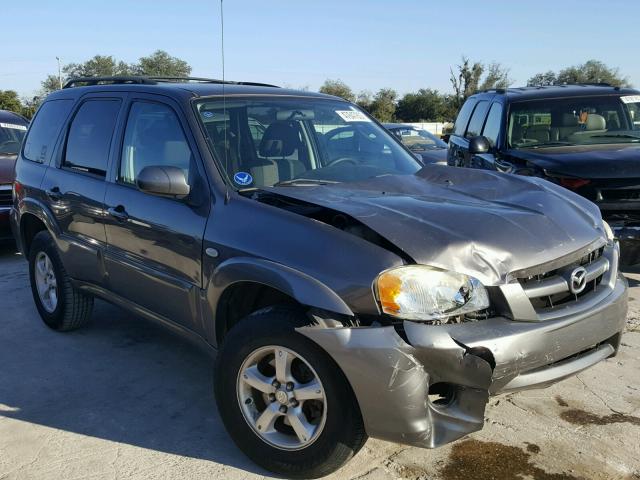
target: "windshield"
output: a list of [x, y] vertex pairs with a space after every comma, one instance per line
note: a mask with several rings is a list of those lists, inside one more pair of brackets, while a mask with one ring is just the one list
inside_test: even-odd
[[199, 100], [196, 104], [199, 119], [203, 124], [216, 159], [220, 163], [230, 182], [238, 188], [261, 187], [279, 185], [301, 186], [311, 184], [357, 181], [382, 175], [415, 173], [422, 167], [387, 131], [372, 121], [370, 117], [354, 106], [343, 102], [318, 98], [290, 98], [276, 97], [241, 99], [229, 96], [224, 103], [220, 98]]
[[640, 95], [611, 96], [598, 96], [550, 99], [512, 103], [510, 108], [508, 132], [508, 145], [513, 148], [539, 148], [562, 145], [588, 145], [614, 143], [631, 143], [640, 142]]
[[0, 155], [16, 155], [19, 151], [21, 143], [25, 135], [27, 128], [26, 126], [12, 123], [0, 122]]
[[424, 130], [412, 127], [401, 128], [396, 128], [391, 131], [401, 140], [403, 144], [413, 151], [421, 151], [433, 149], [447, 148], [447, 144], [436, 136]]

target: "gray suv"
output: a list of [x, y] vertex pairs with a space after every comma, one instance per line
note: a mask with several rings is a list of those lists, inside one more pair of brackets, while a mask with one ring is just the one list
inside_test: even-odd
[[248, 83], [208, 80], [127, 77], [77, 79], [46, 99], [31, 124], [17, 161], [11, 221], [14, 234], [29, 265], [34, 302], [46, 326], [64, 332], [87, 324], [96, 296], [164, 325], [216, 351], [215, 396], [222, 419], [235, 443], [255, 462], [286, 477], [320, 477], [337, 469], [362, 447], [368, 436], [426, 448], [441, 446], [482, 428], [489, 395], [549, 385], [617, 354], [627, 310], [627, 284], [618, 273], [618, 246], [595, 204], [546, 180], [422, 164], [391, 134], [357, 106], [331, 96]]

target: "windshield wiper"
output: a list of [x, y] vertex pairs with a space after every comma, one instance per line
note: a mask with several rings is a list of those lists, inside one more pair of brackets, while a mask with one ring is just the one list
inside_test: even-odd
[[518, 148], [537, 148], [543, 147], [564, 146], [573, 146], [576, 144], [575, 143], [563, 141], [558, 141], [556, 142], [548, 142], [540, 144], [526, 145], [521, 146]]
[[273, 185], [274, 187], [285, 186], [302, 186], [306, 185], [313, 186], [317, 185], [336, 184], [341, 182], [327, 180], [298, 178], [296, 179], [287, 180], [278, 182]]
[[634, 135], [626, 134], [604, 134], [602, 135], [592, 135], [588, 137], [591, 138], [624, 138], [633, 139], [639, 141], [640, 141], [640, 137]]

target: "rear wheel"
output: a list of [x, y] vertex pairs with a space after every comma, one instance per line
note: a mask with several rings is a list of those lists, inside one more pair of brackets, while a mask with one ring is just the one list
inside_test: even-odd
[[93, 304], [93, 297], [86, 295], [74, 288], [69, 277], [66, 272], [58, 254], [56, 246], [50, 234], [45, 231], [41, 231], [34, 237], [29, 250], [29, 268], [31, 288], [35, 304], [44, 323], [51, 328], [58, 331], [67, 331], [79, 328], [88, 322], [91, 316]]
[[337, 365], [318, 345], [295, 331], [295, 327], [305, 325], [305, 316], [294, 310], [281, 308], [271, 308], [249, 316], [231, 330], [218, 354], [216, 373], [216, 398], [222, 418], [229, 433], [240, 449], [256, 463], [271, 471], [290, 478], [315, 478], [324, 476], [338, 469], [360, 449], [367, 439], [358, 406], [349, 384]]

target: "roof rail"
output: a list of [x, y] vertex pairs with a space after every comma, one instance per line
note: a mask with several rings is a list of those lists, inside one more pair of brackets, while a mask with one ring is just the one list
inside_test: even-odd
[[226, 81], [215, 79], [196, 77], [182, 77], [160, 76], [96, 76], [92, 77], [80, 77], [71, 79], [64, 84], [63, 88], [69, 88], [81, 86], [91, 86], [109, 84], [141, 84], [154, 85], [160, 83], [178, 83], [195, 82], [200, 83], [223, 84], [256, 86], [279, 88], [278, 86], [264, 83], [250, 82]]

